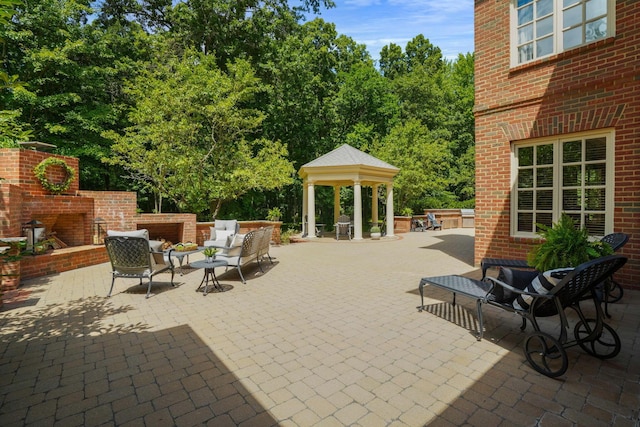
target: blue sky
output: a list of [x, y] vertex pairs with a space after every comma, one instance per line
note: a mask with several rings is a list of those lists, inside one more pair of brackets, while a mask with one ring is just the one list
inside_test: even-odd
[[393, 42], [404, 49], [407, 42], [421, 33], [434, 45], [440, 48], [446, 58], [453, 59], [460, 53], [474, 52], [473, 37], [473, 17], [474, 5], [473, 0], [334, 0], [336, 7], [329, 10], [322, 10], [321, 18], [336, 25], [338, 33], [347, 35], [359, 43], [366, 45], [369, 52], [375, 60], [379, 60], [379, 52], [383, 46]]

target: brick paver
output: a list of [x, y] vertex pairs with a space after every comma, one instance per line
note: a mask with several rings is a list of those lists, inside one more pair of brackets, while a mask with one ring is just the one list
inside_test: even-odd
[[623, 302], [609, 306], [612, 317], [608, 322], [620, 335], [623, 345], [620, 354], [610, 361], [590, 357], [576, 347], [568, 349], [569, 371], [556, 381], [536, 373], [523, 358], [519, 317], [490, 307], [485, 310], [485, 340], [475, 340], [475, 304], [461, 299], [456, 307], [450, 306], [451, 296], [442, 290], [428, 289], [425, 312], [417, 312], [419, 280], [424, 276], [450, 274], [480, 275], [472, 265], [473, 229], [457, 229], [434, 232], [408, 233], [395, 240], [353, 242], [328, 239], [272, 248], [275, 264], [266, 264], [264, 274], [254, 265], [247, 269], [247, 283], [242, 285], [236, 271], [216, 272], [229, 291], [204, 295], [194, 292], [204, 272], [186, 268], [184, 276], [176, 276], [177, 288], [170, 287], [167, 275], [161, 275], [150, 299], [145, 299], [146, 286], [137, 286], [137, 280], [117, 280], [113, 297], [104, 298], [111, 283], [108, 263], [32, 280], [21, 287], [30, 296], [0, 310], [0, 425], [112, 425], [311, 426], [534, 425], [561, 426], [577, 424], [639, 426], [640, 374], [637, 351], [640, 346], [640, 291], [625, 290]]

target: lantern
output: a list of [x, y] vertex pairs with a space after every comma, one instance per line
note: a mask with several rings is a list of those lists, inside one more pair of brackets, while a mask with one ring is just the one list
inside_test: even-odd
[[27, 237], [27, 246], [26, 250], [31, 251], [34, 256], [36, 253], [36, 245], [38, 241], [40, 241], [44, 233], [45, 229], [40, 221], [34, 219], [24, 224], [22, 228], [24, 237]]
[[102, 245], [104, 236], [106, 233], [105, 229], [106, 225], [106, 221], [100, 217], [96, 217], [93, 222], [94, 227], [93, 240], [93, 245]]

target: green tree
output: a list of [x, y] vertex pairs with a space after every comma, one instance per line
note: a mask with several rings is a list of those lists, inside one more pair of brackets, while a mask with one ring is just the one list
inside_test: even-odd
[[208, 209], [216, 216], [223, 202], [237, 198], [252, 189], [272, 189], [290, 182], [293, 169], [288, 161], [286, 148], [280, 142], [258, 137], [258, 130], [265, 116], [259, 111], [246, 106], [263, 87], [246, 61], [238, 60], [228, 66], [228, 74], [218, 69], [213, 56], [189, 51], [179, 58], [159, 49], [158, 58], [128, 86], [126, 92], [135, 102], [135, 107], [129, 116], [132, 125], [121, 135], [112, 131], [105, 134], [114, 141], [113, 149], [115, 156], [105, 161], [123, 166], [130, 172], [130, 176], [157, 194], [156, 210], [160, 211], [163, 197], [169, 198], [183, 211], [202, 213]]
[[412, 208], [414, 212], [421, 211], [426, 206], [420, 206], [419, 202], [424, 199], [425, 195], [440, 193], [446, 184], [447, 175], [446, 171], [452, 160], [446, 148], [447, 142], [442, 140], [435, 139], [428, 129], [417, 120], [413, 119], [398, 125], [378, 144], [373, 147], [371, 154], [399, 168], [400, 171], [394, 180], [394, 205], [398, 212], [404, 208]]

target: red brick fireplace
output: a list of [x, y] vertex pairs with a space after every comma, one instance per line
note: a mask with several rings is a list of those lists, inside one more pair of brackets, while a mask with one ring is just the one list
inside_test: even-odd
[[[15, 148], [11, 149], [0, 149], [0, 221], [0, 238], [24, 236], [23, 225], [34, 219], [42, 223], [46, 233], [54, 236], [68, 247], [52, 250], [45, 254], [23, 257], [20, 266], [22, 279], [32, 278], [105, 262], [109, 260], [103, 245], [93, 245], [95, 231], [94, 220], [99, 217], [105, 221], [101, 229], [130, 230], [148, 228], [152, 239], [161, 238], [173, 241], [196, 241], [196, 214], [138, 214], [136, 194], [132, 192], [121, 192], [83, 191], [78, 189], [78, 158], [54, 155], [38, 151]], [[62, 159], [76, 171], [76, 177], [65, 194], [54, 195], [45, 190], [33, 173], [34, 167], [47, 158], [52, 156]], [[59, 166], [50, 166], [48, 170], [56, 179], [65, 171]], [[99, 243], [102, 236], [96, 236]]]

